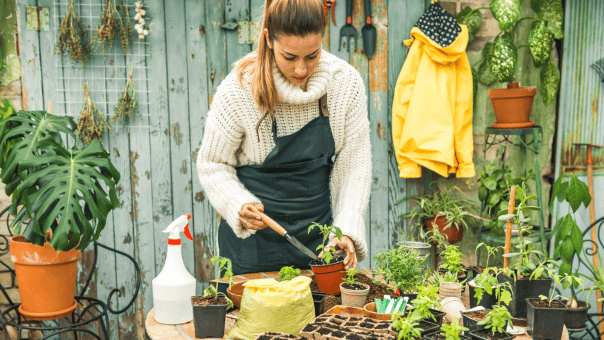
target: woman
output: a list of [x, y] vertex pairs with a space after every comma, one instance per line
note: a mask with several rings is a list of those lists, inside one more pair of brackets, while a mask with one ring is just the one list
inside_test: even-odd
[[344, 235], [341, 239], [331, 238], [329, 245], [346, 252], [345, 268], [355, 267], [367, 254], [364, 223], [371, 183], [371, 155], [365, 89], [359, 73], [349, 64], [322, 50], [322, 40], [325, 30], [322, 0], [266, 0], [261, 33], [257, 50], [238, 61], [234, 70], [222, 82], [214, 96], [205, 126], [204, 136], [197, 161], [199, 178], [208, 199], [222, 217], [218, 237], [220, 255], [232, 259], [234, 274], [279, 270], [282, 266], [292, 265], [298, 268], [309, 268], [310, 259], [263, 223], [256, 211], [264, 212], [314, 252], [322, 240], [317, 227], [308, 233], [307, 227], [313, 222], [338, 226]]

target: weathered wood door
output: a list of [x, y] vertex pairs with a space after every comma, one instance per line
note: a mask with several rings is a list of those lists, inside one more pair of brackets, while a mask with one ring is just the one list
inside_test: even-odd
[[[212, 97], [220, 83], [231, 70], [233, 63], [255, 48], [252, 44], [240, 44], [238, 29], [224, 29], [224, 23], [257, 22], [262, 14], [264, 0], [156, 0], [143, 2], [152, 25], [150, 34], [143, 41], [136, 38], [132, 50], [125, 54], [117, 47], [107, 51], [104, 59], [101, 50], [95, 51], [90, 65], [80, 69], [71, 67], [68, 55], [62, 58], [53, 52], [60, 24], [70, 0], [18, 0], [21, 41], [21, 56], [26, 108], [32, 110], [47, 109], [47, 101], [52, 101], [52, 114], [79, 116], [84, 97], [82, 83], [89, 82], [92, 100], [109, 120], [126, 83], [128, 66], [134, 68], [134, 83], [139, 96], [140, 116], [127, 126], [114, 125], [113, 133], [106, 132], [102, 142], [122, 176], [117, 190], [121, 206], [112, 213], [99, 241], [135, 257], [142, 270], [142, 289], [135, 305], [121, 318], [111, 318], [113, 338], [141, 338], [144, 331], [144, 317], [153, 306], [151, 282], [162, 268], [165, 259], [167, 235], [161, 232], [176, 217], [189, 212], [192, 216], [191, 229], [195, 242], [183, 239], [183, 255], [186, 267], [199, 281], [198, 294], [215, 272], [209, 260], [216, 254], [216, 235], [219, 218], [204, 194], [197, 177], [195, 160], [202, 138], [205, 119]], [[402, 181], [398, 176], [396, 160], [392, 156], [390, 129], [390, 110], [394, 86], [406, 54], [402, 42], [424, 9], [424, 2], [415, 0], [373, 1], [373, 23], [378, 29], [377, 53], [369, 62], [364, 54], [360, 28], [364, 25], [362, 0], [353, 0], [354, 25], [359, 33], [358, 45], [348, 53], [346, 43], [340, 45], [340, 29], [345, 22], [345, 1], [338, 1], [335, 9], [336, 27], [331, 22], [324, 43], [325, 49], [350, 63], [362, 73], [367, 91], [373, 160], [373, 180], [370, 205], [367, 216], [367, 240], [370, 246], [369, 256], [361, 265], [369, 269], [371, 256], [397, 241], [398, 216], [406, 207], [393, 204], [407, 191], [413, 192], [419, 181]], [[104, 300], [113, 287], [126, 291], [125, 297], [117, 298], [114, 304], [124, 303], [134, 288], [133, 268], [117, 257], [100, 256], [92, 293]], [[90, 38], [99, 20], [104, 0], [75, 0], [75, 8], [88, 28]], [[31, 31], [26, 29], [26, 6], [41, 6], [50, 8], [50, 31]], [[89, 264], [89, 250], [82, 262], [81, 276], [85, 278]], [[127, 0], [132, 17], [134, 13], [133, 0]]]

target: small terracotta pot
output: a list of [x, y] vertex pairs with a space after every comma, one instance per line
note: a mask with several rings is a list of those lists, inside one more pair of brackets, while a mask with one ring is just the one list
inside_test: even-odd
[[76, 290], [77, 264], [81, 254], [80, 250], [56, 251], [47, 243], [42, 246], [34, 245], [21, 236], [15, 235], [9, 240], [11, 259], [14, 263], [21, 301], [20, 312], [26, 319], [40, 321], [57, 319], [69, 315], [76, 308], [77, 304], [74, 298]]
[[242, 282], [235, 284], [226, 290], [227, 295], [231, 300], [235, 306], [236, 307], [240, 309], [241, 307], [241, 301], [243, 292], [245, 287], [242, 285], [246, 282]]
[[445, 299], [441, 301], [442, 311], [446, 313], [443, 318], [444, 318], [445, 323], [449, 324], [455, 319], [461, 319], [462, 317], [461, 313], [466, 311], [463, 303], [461, 299], [457, 298], [450, 297]]
[[[331, 263], [327, 265], [314, 265], [310, 264], [312, 270], [316, 279], [319, 291], [331, 295], [340, 295], [340, 285], [345, 277], [345, 273], [343, 260], [336, 263]], [[363, 307], [361, 304], [361, 308]]]
[[447, 241], [450, 243], [455, 243], [461, 241], [463, 237], [463, 227], [453, 223], [450, 227], [445, 229], [448, 221], [445, 216], [440, 216], [436, 218], [436, 220], [432, 218], [424, 220], [424, 222], [428, 230], [431, 230], [433, 227], [433, 223], [437, 225], [439, 231], [442, 235], [446, 237]]
[[497, 122], [492, 127], [509, 129], [516, 128], [523, 128], [532, 126], [535, 122], [530, 122], [530, 118], [534, 97], [536, 93], [536, 86], [519, 87], [517, 83], [508, 83], [507, 88], [493, 89], [489, 89], [488, 92], [491, 99], [493, 108]]
[[342, 305], [347, 306], [359, 308], [363, 308], [366, 303], [366, 299], [369, 292], [369, 286], [365, 284], [359, 283], [355, 284], [361, 285], [366, 288], [362, 290], [358, 290], [348, 289], [343, 286], [346, 283], [344, 282], [340, 284], [340, 288], [342, 301]]

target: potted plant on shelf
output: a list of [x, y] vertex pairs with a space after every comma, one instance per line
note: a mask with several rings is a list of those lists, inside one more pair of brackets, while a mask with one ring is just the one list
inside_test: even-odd
[[554, 300], [557, 296], [563, 299], [567, 299], [560, 295], [555, 295], [556, 292], [555, 287], [558, 285], [565, 289], [573, 285], [577, 285], [583, 287], [583, 280], [573, 275], [564, 274], [564, 277], [554, 274], [552, 270], [550, 274], [553, 280], [554, 285], [549, 296], [540, 295], [539, 299], [529, 298], [526, 299], [527, 305], [527, 333], [537, 340], [554, 339], [561, 339], [567, 308], [565, 304], [558, 300]]
[[329, 236], [333, 233], [340, 241], [342, 237], [342, 233], [339, 227], [324, 225], [314, 222], [307, 228], [309, 233], [314, 227], [318, 227], [323, 237], [322, 243], [316, 248], [323, 251], [323, 256], [310, 262], [310, 265], [316, 279], [319, 291], [331, 295], [340, 294], [339, 286], [345, 276], [344, 269], [344, 256], [338, 255], [337, 256], [335, 248], [326, 246]]
[[[80, 149], [75, 146], [75, 123], [72, 117], [58, 117], [43, 111], [15, 111], [5, 105], [0, 126], [0, 148], [3, 154], [0, 158], [1, 177], [7, 195], [13, 195], [9, 212], [16, 217], [9, 227], [17, 234], [10, 239], [11, 258], [15, 263], [15, 268], [21, 299], [20, 313], [30, 320], [51, 320], [69, 315], [77, 306], [74, 296], [76, 288], [77, 262], [83, 249], [92, 242], [96, 241], [106, 224], [108, 214], [120, 205], [114, 189], [121, 176], [109, 159], [109, 154], [98, 139]], [[61, 132], [71, 141], [74, 147], [69, 150], [65, 147]]]
[[[557, 65], [552, 61], [550, 56], [554, 39], [563, 39], [563, 8], [561, 0], [555, 0], [547, 2], [537, 1], [531, 1], [531, 6], [538, 18], [526, 17], [519, 19], [522, 0], [498, 1], [491, 1], [490, 7], [493, 17], [498, 21], [501, 32], [493, 41], [486, 44], [483, 49], [483, 60], [473, 73], [476, 74], [475, 80], [487, 85], [497, 82], [502, 83], [507, 83], [507, 88], [501, 89], [490, 89], [489, 94], [497, 121], [492, 127], [499, 128], [525, 128], [535, 125], [529, 119], [536, 90], [536, 86], [520, 87], [514, 81], [518, 60], [518, 48], [528, 47], [535, 67], [540, 69], [540, 90], [544, 105], [548, 106], [555, 101], [559, 87], [560, 75]], [[458, 21], [464, 23], [478, 20], [478, 26], [481, 17], [477, 11], [467, 7], [456, 17]], [[533, 20], [527, 35], [518, 36], [517, 32], [522, 31], [517, 27], [523, 20]], [[528, 39], [528, 43], [517, 48], [515, 38]]]
[[[224, 293], [218, 292], [218, 281], [216, 281], [216, 286], [211, 285], [205, 290], [203, 296], [191, 296], [193, 309], [195, 336], [197, 338], [222, 338], [224, 334], [226, 313], [228, 308], [233, 308], [234, 304]], [[230, 259], [218, 256], [213, 256], [211, 261], [214, 266], [219, 265], [219, 273], [224, 273], [223, 278], [229, 282], [229, 288], [231, 288], [233, 281], [232, 264]]]
[[435, 332], [424, 336], [423, 339], [430, 340], [470, 340], [471, 338], [460, 333], [464, 332], [469, 330], [465, 327], [459, 324], [459, 319], [455, 319], [449, 324], [443, 324], [440, 328], [442, 332], [440, 333]]
[[361, 308], [365, 306], [366, 299], [369, 292], [369, 286], [365, 284], [356, 282], [355, 275], [361, 272], [353, 268], [349, 268], [346, 272], [347, 276], [344, 280], [345, 282], [341, 283], [340, 286], [341, 296], [343, 305], [352, 307]]
[[387, 251], [381, 252], [375, 255], [374, 258], [376, 268], [373, 272], [373, 277], [376, 278], [381, 275], [385, 283], [396, 287], [397, 293], [401, 296], [406, 296], [411, 300], [416, 299], [418, 287], [423, 286], [426, 281], [422, 272], [423, 264], [425, 260], [421, 258], [412, 250], [405, 248], [395, 248]]
[[485, 326], [485, 328], [481, 330], [471, 331], [470, 335], [475, 339], [489, 340], [493, 339], [504, 340], [510, 340], [516, 338], [513, 335], [509, 335], [506, 331], [507, 326], [511, 321], [512, 316], [508, 310], [503, 306], [495, 305], [491, 311], [486, 316], [484, 320], [478, 323]]
[[448, 243], [454, 243], [460, 241], [463, 237], [463, 232], [464, 228], [468, 228], [468, 222], [472, 214], [468, 211], [472, 208], [472, 203], [463, 197], [458, 197], [455, 193], [464, 194], [457, 186], [446, 187], [442, 190], [437, 190], [432, 194], [417, 196], [419, 195], [410, 195], [403, 198], [396, 203], [399, 203], [406, 200], [410, 200], [416, 204], [414, 208], [410, 211], [398, 216], [403, 219], [409, 219], [409, 224], [412, 229], [420, 229], [424, 224], [429, 232], [432, 228], [438, 229], [439, 233], [443, 235]]
[[437, 309], [442, 307], [439, 301], [438, 288], [437, 286], [426, 285], [424, 286], [418, 287], [418, 293], [417, 298], [411, 301], [413, 308], [411, 313], [416, 314], [422, 320], [436, 323], [437, 325], [441, 325], [445, 313]]

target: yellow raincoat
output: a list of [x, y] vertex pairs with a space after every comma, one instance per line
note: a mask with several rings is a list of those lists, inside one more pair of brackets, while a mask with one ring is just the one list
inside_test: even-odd
[[406, 178], [421, 178], [421, 165], [445, 177], [454, 172], [457, 177], [473, 177], [475, 173], [473, 161], [473, 138], [472, 123], [473, 83], [470, 65], [465, 51], [468, 41], [468, 31], [466, 25], [460, 25], [462, 30], [455, 40], [448, 47], [442, 47], [415, 27], [411, 30], [411, 39], [403, 41], [410, 49], [397, 81], [393, 101], [392, 116], [393, 141], [401, 177]]

